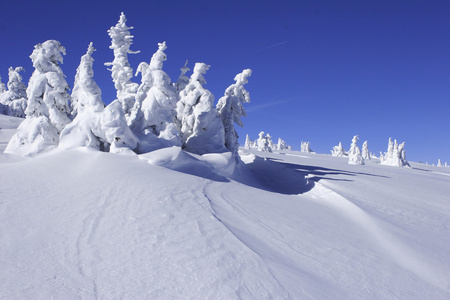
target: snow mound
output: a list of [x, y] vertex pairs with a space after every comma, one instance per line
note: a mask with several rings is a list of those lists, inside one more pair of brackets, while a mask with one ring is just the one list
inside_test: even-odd
[[144, 154], [139, 155], [139, 158], [148, 162], [154, 165], [164, 167], [173, 170], [188, 174], [220, 181], [229, 181], [223, 176], [228, 176], [232, 174], [235, 166], [235, 159], [230, 152], [218, 154], [195, 155], [184, 151], [179, 147], [175, 146], [158, 150]]

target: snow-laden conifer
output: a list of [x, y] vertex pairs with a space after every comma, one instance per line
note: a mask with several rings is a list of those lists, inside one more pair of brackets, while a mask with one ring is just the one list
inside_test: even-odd
[[238, 139], [239, 137], [235, 129], [234, 124], [236, 123], [238, 126], [243, 127], [243, 123], [241, 117], [246, 115], [243, 103], [250, 103], [250, 97], [249, 93], [244, 86], [248, 82], [247, 78], [253, 73], [250, 69], [245, 69], [244, 71], [236, 75], [234, 79], [236, 82], [227, 88], [223, 97], [220, 98], [217, 104], [217, 109], [221, 118], [225, 132], [225, 145], [227, 149], [234, 153], [237, 153], [239, 146]]
[[380, 152], [380, 162], [382, 165], [386, 165], [400, 167], [408, 166], [409, 168], [409, 163], [407, 162], [404, 148], [405, 144], [403, 141], [403, 143], [399, 145], [395, 139], [393, 143], [391, 138], [389, 138], [388, 147], [387, 151], [383, 156]]
[[[6, 93], [6, 87], [4, 83], [2, 81], [0, 75], [0, 100], [5, 91]], [[7, 114], [7, 106], [0, 102], [0, 114]]]
[[59, 64], [63, 62], [63, 53], [65, 56], [65, 49], [57, 40], [49, 40], [41, 44], [37, 44], [33, 52], [30, 57], [33, 63], [35, 70], [30, 79], [27, 90], [27, 95], [28, 101], [26, 111], [26, 119], [19, 127], [16, 134], [11, 139], [5, 151], [23, 155], [31, 155], [43, 152], [58, 145], [60, 133], [67, 124], [71, 121], [69, 117], [69, 105], [68, 101], [70, 97], [68, 90], [69, 88]]
[[0, 75], [0, 96], [6, 91], [6, 87], [4, 83], [3, 84], [2, 79]]
[[101, 98], [101, 90], [93, 78], [93, 62], [92, 53], [96, 50], [90, 42], [86, 55], [81, 56], [81, 61], [76, 73], [74, 87], [72, 93], [72, 113], [76, 116], [74, 120], [64, 128], [60, 135], [60, 140], [59, 147], [65, 149], [84, 147], [89, 147], [97, 149], [105, 150], [109, 147], [105, 140], [106, 139], [101, 127], [101, 115], [105, 106]]
[[180, 99], [177, 104], [177, 123], [183, 147], [188, 151], [199, 154], [225, 152], [225, 134], [222, 122], [217, 111], [213, 105], [214, 97], [210, 91], [203, 87], [206, 82], [203, 76], [209, 68], [209, 65], [202, 63], [196, 63], [188, 84], [180, 94]]
[[271, 135], [268, 132], [266, 135], [267, 142], [268, 140], [268, 145], [271, 150], [274, 150], [275, 146], [274, 148], [274, 143], [273, 143]]
[[272, 152], [272, 148], [269, 145], [269, 141], [267, 136], [268, 135], [264, 136], [264, 131], [262, 131], [259, 133], [259, 137], [256, 142], [258, 147], [258, 151], [268, 152]]
[[332, 156], [338, 157], [347, 156], [341, 142], [340, 141], [338, 146], [334, 146], [332, 150], [331, 149]]
[[352, 143], [350, 149], [348, 153], [349, 159], [348, 164], [360, 165], [364, 165], [364, 160], [361, 154], [361, 152], [358, 146], [357, 145], [358, 137], [359, 136], [355, 135], [352, 140]]
[[289, 149], [288, 148], [285, 141], [283, 139], [279, 138], [278, 141], [277, 146], [277, 150], [281, 151], [285, 150]]
[[131, 81], [133, 74], [133, 70], [130, 65], [128, 59], [128, 54], [135, 54], [141, 51], [131, 51], [130, 49], [133, 37], [129, 30], [134, 28], [126, 26], [126, 18], [123, 11], [117, 24], [109, 29], [108, 33], [111, 39], [111, 44], [109, 48], [114, 51], [114, 58], [113, 62], [104, 63], [107, 66], [111, 66], [110, 71], [117, 93], [117, 98], [120, 102], [127, 118], [128, 118], [130, 111], [133, 106], [136, 93], [139, 85]]
[[127, 124], [124, 112], [120, 101], [116, 99], [105, 108], [102, 113], [100, 122], [101, 126], [101, 132], [104, 136], [104, 140], [106, 140], [110, 146], [110, 152], [115, 153], [128, 152], [137, 148], [138, 139], [131, 130]]
[[176, 88], [173, 86], [169, 77], [162, 69], [163, 63], [167, 58], [164, 51], [167, 47], [165, 42], [158, 44], [158, 49], [153, 55], [149, 64], [142, 62], [139, 66], [136, 74], [141, 73], [142, 78], [142, 82], [137, 92], [136, 99], [129, 121], [130, 127], [139, 139], [138, 148], [138, 152], [147, 152], [165, 147], [176, 146], [181, 146], [181, 142], [177, 134], [177, 129], [175, 124], [177, 99]]
[[307, 153], [311, 153], [313, 152], [310, 147], [310, 142], [303, 142], [302, 140], [301, 145], [301, 152]]
[[441, 159], [438, 159], [437, 167], [443, 167], [443, 165], [441, 161]]
[[246, 148], [244, 149], [251, 149], [253, 143], [250, 139], [248, 134], [246, 134], [246, 138], [244, 147]]
[[5, 109], [5, 114], [18, 117], [25, 117], [25, 112], [27, 105], [26, 85], [22, 81], [22, 77], [19, 72], [25, 71], [23, 67], [18, 67], [14, 68], [10, 67], [8, 72], [9, 80], [7, 84], [8, 90], [0, 95], [0, 103], [4, 105]]
[[186, 87], [186, 86], [189, 82], [189, 77], [185, 75], [187, 74], [186, 73], [191, 70], [187, 67], [188, 61], [187, 59], [186, 62], [184, 66], [180, 69], [181, 71], [181, 72], [177, 81], [174, 85], [175, 89], [176, 87], [177, 95]]
[[368, 147], [368, 143], [369, 142], [365, 141], [362, 146], [362, 155], [363, 159], [370, 159], [370, 155], [371, 157]]

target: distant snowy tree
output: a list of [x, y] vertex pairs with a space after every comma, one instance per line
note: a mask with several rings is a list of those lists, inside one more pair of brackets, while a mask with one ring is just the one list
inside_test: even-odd
[[[0, 78], [0, 99], [1, 99], [3, 94], [4, 94], [5, 91], [6, 93], [6, 88], [5, 84], [1, 81], [1, 75]], [[7, 110], [6, 112], [7, 106], [5, 106], [0, 100], [0, 114], [7, 114]]]
[[348, 153], [349, 159], [348, 163], [350, 164], [357, 165], [364, 165], [364, 160], [361, 154], [361, 152], [358, 146], [357, 145], [358, 137], [359, 136], [355, 135], [352, 140], [352, 143], [350, 149]]
[[363, 159], [370, 159], [370, 155], [368, 147], [368, 143], [369, 142], [365, 141], [362, 146], [362, 155]]
[[2, 82], [1, 77], [0, 75], [0, 96], [6, 91], [6, 87], [4, 83]]
[[190, 70], [187, 66], [188, 62], [187, 60], [185, 64], [181, 69], [180, 68], [181, 72], [177, 81], [174, 85], [175, 88], [177, 92], [177, 95], [186, 87], [189, 82], [189, 77], [185, 75]]
[[253, 143], [250, 139], [248, 134], [246, 134], [245, 147], [245, 149], [251, 149]]
[[406, 159], [406, 154], [404, 149], [405, 145], [405, 142], [403, 142], [403, 143], [399, 145], [398, 151], [401, 159], [402, 165], [402, 166], [406, 166], [410, 167], [410, 166], [407, 160]]
[[302, 140], [301, 145], [301, 152], [307, 153], [311, 153], [313, 152], [310, 147], [310, 142], [303, 142]]
[[188, 84], [180, 94], [180, 99], [177, 104], [177, 124], [183, 147], [188, 151], [199, 154], [225, 152], [225, 133], [222, 122], [217, 111], [213, 106], [214, 98], [210, 91], [203, 87], [206, 82], [203, 76], [210, 67], [203, 63], [196, 63]]
[[28, 102], [26, 110], [26, 119], [19, 127], [16, 134], [11, 139], [5, 151], [25, 155], [31, 155], [43, 152], [58, 145], [60, 132], [72, 120], [69, 118], [70, 112], [68, 101], [70, 97], [69, 93], [67, 92], [69, 88], [59, 64], [63, 61], [63, 54], [65, 54], [65, 48], [57, 41], [53, 40], [49, 40], [41, 44], [37, 44], [33, 52], [30, 57], [33, 63], [35, 70], [31, 76], [27, 90], [27, 94]]
[[247, 78], [253, 73], [250, 69], [246, 69], [241, 73], [237, 74], [234, 79], [236, 82], [227, 88], [223, 97], [220, 98], [217, 104], [217, 108], [225, 130], [225, 145], [227, 149], [236, 154], [239, 147], [238, 139], [239, 137], [235, 129], [234, 124], [236, 123], [238, 126], [243, 127], [243, 123], [241, 117], [247, 115], [242, 103], [250, 103], [250, 96], [248, 91], [243, 87], [248, 82]]
[[340, 141], [338, 146], [334, 146], [332, 150], [331, 149], [332, 156], [338, 157], [347, 156], [341, 142]]
[[278, 141], [277, 146], [277, 150], [281, 151], [285, 150], [289, 149], [288, 148], [285, 141], [283, 139], [279, 138]]
[[268, 135], [264, 136], [264, 132], [262, 130], [259, 134], [259, 137], [257, 141], [258, 149], [258, 151], [268, 152], [272, 152], [272, 148], [269, 145], [269, 141], [267, 136]]
[[167, 47], [165, 42], [158, 44], [158, 49], [151, 58], [150, 65], [144, 62], [139, 65], [136, 75], [141, 72], [142, 78], [142, 82], [137, 92], [136, 101], [132, 109], [129, 121], [130, 127], [135, 134], [139, 139], [138, 148], [138, 152], [149, 152], [160, 148], [174, 146], [181, 146], [181, 142], [177, 133], [177, 129], [175, 124], [176, 114], [176, 108], [178, 97], [169, 77], [162, 69], [163, 63], [167, 58], [164, 51]]
[[268, 133], [267, 132], [266, 137], [268, 144], [269, 147], [272, 151], [274, 148], [274, 146], [271, 135]]
[[86, 54], [81, 57], [81, 61], [76, 73], [74, 87], [72, 93], [72, 112], [76, 116], [74, 120], [64, 128], [60, 135], [60, 140], [59, 147], [65, 149], [84, 147], [89, 147], [102, 150], [108, 150], [109, 146], [106, 142], [106, 138], [101, 127], [101, 115], [105, 106], [101, 98], [101, 90], [93, 78], [94, 73], [93, 68], [93, 61], [92, 54], [95, 50], [91, 42]]
[[443, 167], [443, 165], [440, 159], [438, 159], [437, 167]]
[[9, 80], [7, 84], [8, 90], [1, 94], [0, 99], [0, 103], [4, 104], [5, 110], [5, 114], [14, 116], [19, 117], [25, 117], [25, 112], [27, 105], [26, 85], [22, 81], [22, 76], [18, 73], [25, 70], [21, 67], [11, 68], [10, 66], [9, 71]]
[[380, 163], [383, 165], [387, 165], [399, 167], [409, 166], [409, 164], [406, 159], [404, 147], [406, 143], [403, 143], [399, 145], [395, 139], [393, 143], [391, 138], [389, 138], [388, 147], [387, 151], [383, 156], [380, 152]]
[[129, 30], [134, 28], [126, 26], [126, 18], [123, 12], [122, 12], [118, 23], [109, 29], [108, 33], [112, 41], [110, 47], [114, 52], [114, 58], [113, 62], [104, 63], [107, 66], [111, 66], [112, 78], [117, 92], [117, 98], [121, 103], [127, 119], [133, 106], [137, 90], [139, 86], [137, 83], [133, 83], [131, 79], [133, 76], [133, 70], [130, 65], [128, 59], [128, 54], [135, 54], [141, 51], [131, 51], [130, 47], [132, 43], [133, 36], [131, 35]]

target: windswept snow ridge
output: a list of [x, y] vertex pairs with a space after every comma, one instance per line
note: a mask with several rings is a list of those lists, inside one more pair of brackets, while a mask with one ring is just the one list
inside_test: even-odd
[[[367, 159], [365, 166], [348, 165], [348, 158], [293, 152], [289, 155], [241, 149], [242, 162], [237, 162], [231, 152], [200, 155], [185, 152], [178, 146], [139, 155], [130, 152], [126, 155], [101, 152], [86, 148], [71, 150], [57, 149], [30, 159], [10, 154], [0, 154], [0, 299], [327, 299], [448, 299], [450, 295], [450, 208], [449, 182], [446, 169], [410, 163], [412, 168], [391, 168]], [[0, 137], [16, 126], [14, 117], [0, 116]]]

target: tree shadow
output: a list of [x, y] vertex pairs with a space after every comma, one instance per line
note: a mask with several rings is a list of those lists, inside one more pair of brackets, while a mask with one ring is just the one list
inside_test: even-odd
[[289, 195], [301, 194], [313, 189], [314, 184], [311, 180], [307, 179], [303, 173], [286, 164], [269, 159], [263, 158], [256, 156], [253, 162], [245, 164], [243, 163], [239, 163], [232, 177], [232, 179], [245, 185], [271, 192]]
[[[256, 156], [253, 162], [244, 165], [234, 174], [232, 179], [244, 184], [257, 188], [272, 192], [290, 195], [297, 194], [301, 194], [309, 191], [314, 187], [314, 183], [324, 179], [333, 181], [348, 182], [353, 181], [351, 178], [355, 176], [370, 176], [390, 178], [386, 176], [360, 172], [356, 172], [313, 166], [284, 162], [274, 158], [264, 158]], [[340, 176], [341, 178], [333, 178], [334, 176]], [[350, 178], [342, 178], [344, 176], [348, 176]]]

